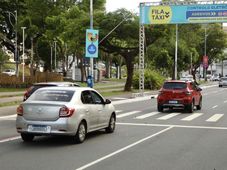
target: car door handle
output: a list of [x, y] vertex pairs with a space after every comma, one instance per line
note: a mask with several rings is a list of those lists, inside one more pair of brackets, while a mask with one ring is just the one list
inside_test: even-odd
[[102, 109], [97, 110], [100, 111], [102, 111]]
[[87, 112], [89, 112], [89, 110], [84, 110]]

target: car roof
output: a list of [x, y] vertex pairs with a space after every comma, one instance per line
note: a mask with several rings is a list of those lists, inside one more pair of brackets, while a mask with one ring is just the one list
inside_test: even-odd
[[39, 83], [35, 83], [32, 85], [36, 86], [40, 86], [38, 85], [42, 86], [43, 84], [43, 86], [48, 85], [52, 85], [61, 86], [73, 84], [77, 84], [79, 86], [77, 83], [69, 82], [41, 82]]
[[67, 87], [63, 86], [53, 86], [49, 87], [44, 87], [37, 90], [37, 91], [40, 90], [68, 90], [79, 91], [88, 90], [92, 90], [97, 91], [95, 89], [88, 87], [77, 87], [73, 86], [75, 87], [71, 86]]
[[189, 80], [168, 80], [164, 82], [177, 83], [181, 83], [192, 82]]

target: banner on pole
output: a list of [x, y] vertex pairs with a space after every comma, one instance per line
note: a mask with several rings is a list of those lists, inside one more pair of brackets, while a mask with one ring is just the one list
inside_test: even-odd
[[86, 51], [85, 56], [91, 58], [97, 58], [98, 56], [98, 30], [88, 29], [86, 31]]

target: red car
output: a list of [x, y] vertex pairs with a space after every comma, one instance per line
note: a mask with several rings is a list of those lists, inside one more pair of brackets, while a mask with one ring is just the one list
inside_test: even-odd
[[191, 113], [194, 111], [194, 107], [195, 105], [198, 111], [202, 108], [202, 97], [201, 92], [202, 90], [195, 82], [189, 81], [171, 80], [164, 82], [163, 86], [159, 92], [159, 94], [157, 98], [157, 108], [159, 112], [163, 112], [164, 107], [165, 108], [169, 108], [171, 109], [177, 107], [183, 108], [187, 111]]

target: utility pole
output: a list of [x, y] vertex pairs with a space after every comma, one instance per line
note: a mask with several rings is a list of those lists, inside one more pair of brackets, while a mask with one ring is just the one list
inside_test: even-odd
[[57, 66], [56, 62], [57, 64], [56, 59], [56, 52], [57, 54], [56, 47], [56, 41], [57, 43], [56, 39], [54, 42], [55, 54], [54, 69], [56, 72], [56, 64]]
[[[90, 28], [92, 31], [93, 27], [93, 0], [90, 0]], [[93, 57], [91, 57], [90, 60], [90, 75], [93, 82], [93, 86], [94, 85], [93, 70]]]
[[174, 80], [177, 80], [177, 59], [178, 45], [178, 24], [176, 24], [176, 35], [175, 48], [175, 56], [174, 69]]
[[23, 68], [23, 73], [22, 78], [23, 84], [25, 79], [24, 80], [25, 77], [25, 73], [24, 75], [25, 70], [24, 69], [25, 65], [24, 56], [24, 47], [25, 49], [24, 43], [25, 39], [24, 41], [24, 35], [26, 27], [21, 27], [21, 28], [23, 31], [23, 51], [22, 58], [23, 64], [22, 62]]

